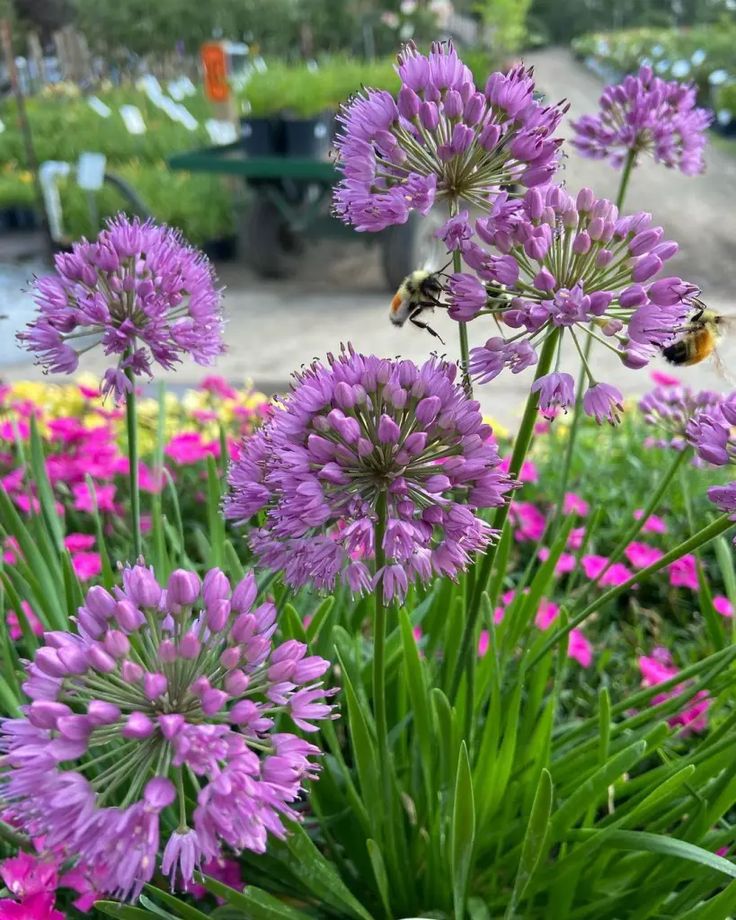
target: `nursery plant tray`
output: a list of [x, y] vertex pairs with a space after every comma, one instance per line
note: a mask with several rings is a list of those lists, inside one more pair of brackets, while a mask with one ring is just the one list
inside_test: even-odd
[[337, 180], [337, 171], [331, 162], [317, 159], [282, 156], [247, 156], [239, 140], [229, 145], [209, 147], [175, 155], [169, 158], [168, 163], [171, 169], [196, 172], [238, 175], [248, 180], [269, 180], [290, 179], [328, 184], [332, 185]]

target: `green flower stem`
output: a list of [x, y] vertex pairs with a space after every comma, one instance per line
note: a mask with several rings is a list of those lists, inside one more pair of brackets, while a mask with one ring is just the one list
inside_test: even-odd
[[[379, 768], [383, 773], [384, 785], [388, 787], [388, 731], [386, 709], [385, 664], [385, 650], [387, 609], [383, 601], [383, 589], [382, 582], [377, 580], [374, 591], [375, 606], [374, 629], [373, 682], [373, 702], [379, 754]], [[387, 497], [384, 490], [379, 495], [376, 510], [376, 520], [374, 532], [374, 550], [376, 575], [385, 566], [383, 543], [387, 521]]]
[[[472, 398], [473, 390], [469, 370], [469, 346], [467, 328], [467, 323], [463, 321], [458, 321], [462, 378], [463, 380], [463, 385], [468, 397]], [[453, 252], [453, 271], [459, 274], [462, 270], [461, 254], [458, 249]], [[449, 208], [451, 218], [458, 213], [459, 207], [457, 200], [451, 199]]]
[[547, 654], [556, 644], [593, 613], [648, 577], [692, 551], [712, 541], [734, 525], [728, 514], [723, 514], [714, 521], [680, 544], [651, 565], [639, 571], [625, 582], [612, 588], [586, 606], [583, 610], [571, 617], [567, 624], [555, 632], [543, 645], [537, 654], [522, 666], [526, 669], [531, 668]]
[[[466, 620], [450, 685], [450, 701], [455, 699], [469, 657], [473, 652], [472, 645], [476, 626], [481, 607], [481, 599], [491, 573], [500, 539], [499, 535], [499, 541], [489, 548], [483, 557], [479, 570], [476, 574], [474, 586], [466, 616]], [[537, 418], [538, 402], [538, 393], [530, 391], [514, 446], [510, 463], [509, 474], [513, 479], [518, 476], [530, 446]], [[536, 368], [535, 381], [549, 372], [558, 346], [561, 330], [555, 328], [548, 336], [543, 345]], [[510, 508], [509, 502], [497, 509], [492, 522], [492, 527], [501, 533], [506, 524]]]
[[[580, 420], [582, 416], [583, 392], [586, 376], [586, 364], [589, 358], [593, 341], [592, 336], [588, 335], [583, 346], [583, 358], [578, 376], [576, 387], [576, 397], [563, 466], [563, 470], [555, 516], [555, 521], [561, 517], [565, 494], [567, 489], [572, 461]], [[622, 209], [630, 177], [635, 161], [636, 155], [633, 151], [629, 151], [624, 166], [615, 203], [620, 211]]]
[[636, 155], [636, 151], [630, 150], [627, 155], [624, 165], [616, 200], [616, 205], [620, 212], [622, 210], [631, 173], [635, 163]]
[[620, 559], [626, 547], [641, 531], [650, 515], [655, 511], [672, 480], [681, 468], [684, 462], [691, 454], [690, 447], [678, 452], [643, 511], [639, 520], [635, 520], [616, 546], [610, 555], [607, 563], [598, 576], [587, 584], [581, 596], [583, 596], [595, 585], [601, 580], [610, 567]]
[[133, 540], [133, 556], [136, 561], [142, 554], [141, 530], [140, 521], [140, 503], [138, 457], [138, 445], [135, 383], [134, 376], [130, 368], [126, 368], [125, 372], [131, 388], [126, 395], [126, 421], [129, 464], [129, 475]]

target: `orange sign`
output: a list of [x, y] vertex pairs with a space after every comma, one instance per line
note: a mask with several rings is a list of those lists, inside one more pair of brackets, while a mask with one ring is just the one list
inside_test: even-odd
[[227, 77], [227, 61], [224, 49], [220, 43], [210, 42], [203, 45], [201, 49], [201, 57], [204, 73], [205, 94], [211, 101], [221, 103], [229, 100], [230, 90]]

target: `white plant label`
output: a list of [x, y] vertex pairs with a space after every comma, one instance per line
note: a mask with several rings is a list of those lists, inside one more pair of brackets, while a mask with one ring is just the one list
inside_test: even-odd
[[101, 117], [108, 118], [112, 113], [112, 109], [97, 96], [90, 96], [87, 101], [90, 108]]
[[139, 135], [146, 133], [146, 125], [142, 115], [137, 106], [131, 105], [122, 105], [119, 110], [126, 128], [130, 134]]

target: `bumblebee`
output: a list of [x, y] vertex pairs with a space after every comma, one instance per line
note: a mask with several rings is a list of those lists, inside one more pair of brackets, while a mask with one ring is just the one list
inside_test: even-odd
[[664, 358], [673, 365], [686, 366], [697, 364], [714, 355], [722, 333], [722, 326], [726, 318], [707, 308], [701, 302], [696, 302], [697, 310], [684, 329], [680, 338], [672, 344], [663, 348], [662, 353]]
[[401, 327], [408, 321], [418, 328], [425, 330], [445, 344], [440, 335], [425, 322], [420, 319], [423, 312], [445, 306], [440, 299], [443, 292], [443, 286], [440, 278], [442, 271], [432, 271], [425, 269], [418, 269], [409, 274], [400, 285], [391, 302], [389, 313], [390, 321], [395, 325]]

